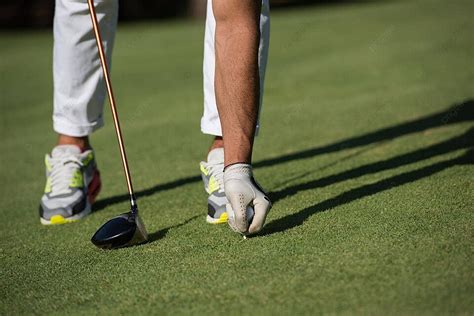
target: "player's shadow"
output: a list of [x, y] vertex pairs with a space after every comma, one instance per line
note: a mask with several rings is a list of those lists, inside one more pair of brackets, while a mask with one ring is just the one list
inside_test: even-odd
[[305, 150], [273, 158], [263, 160], [252, 165], [255, 167], [265, 167], [292, 161], [314, 157], [318, 155], [331, 153], [343, 150], [394, 139], [398, 137], [405, 136], [409, 134], [421, 132], [426, 130], [444, 125], [462, 123], [460, 122], [474, 121], [474, 100], [470, 99], [458, 104], [455, 104], [444, 110], [424, 117], [371, 132], [358, 136], [348, 138], [334, 143]]
[[474, 128], [472, 128], [460, 135], [439, 143], [407, 153], [377, 162], [366, 164], [356, 168], [318, 179], [289, 187], [278, 191], [270, 192], [269, 195], [270, 199], [275, 202], [303, 191], [325, 187], [336, 183], [387, 170], [396, 168], [438, 156], [461, 149], [469, 148], [474, 146]]
[[[372, 144], [419, 132], [444, 125], [455, 124], [470, 121], [474, 121], [474, 101], [470, 99], [462, 103], [453, 105], [445, 110], [417, 119], [385, 128], [362, 135], [353, 137], [327, 145], [320, 146], [290, 154], [283, 155], [278, 157], [266, 159], [252, 164], [256, 168], [273, 166], [283, 163], [310, 158], [321, 155]], [[176, 188], [180, 186], [197, 182], [202, 178], [198, 175], [183, 178], [154, 186], [144, 190], [136, 192], [136, 197], [141, 198], [153, 195], [159, 192]], [[124, 194], [111, 197], [97, 201], [93, 207], [93, 213], [111, 205], [128, 201], [129, 197], [128, 194]], [[297, 191], [305, 188], [302, 187], [296, 187], [285, 191], [273, 193], [273, 198], [280, 199], [291, 194], [290, 190]], [[398, 162], [386, 162], [382, 162], [377, 168], [383, 168], [392, 165], [396, 165]], [[360, 174], [363, 170], [353, 171], [353, 174]], [[414, 158], [413, 157], [405, 157], [401, 159], [409, 160]], [[325, 179], [324, 181], [334, 181], [337, 179]], [[338, 177], [346, 177], [351, 175], [347, 174]], [[415, 154], [423, 156], [423, 153]]]
[[295, 213], [282, 217], [267, 224], [261, 234], [266, 235], [284, 231], [300, 225], [312, 215], [332, 209], [338, 206], [400, 186], [432, 175], [457, 165], [474, 164], [474, 128], [471, 128], [468, 132], [444, 142], [389, 159], [383, 161], [365, 165], [354, 169], [305, 183], [296, 185], [270, 194], [271, 200], [276, 201], [296, 194], [301, 191], [319, 188], [350, 179], [377, 172], [394, 168], [413, 163], [457, 150], [469, 148], [469, 150], [462, 155], [455, 158], [435, 163], [425, 167], [393, 176], [379, 181], [375, 183], [365, 185], [349, 190], [331, 198], [303, 209]]

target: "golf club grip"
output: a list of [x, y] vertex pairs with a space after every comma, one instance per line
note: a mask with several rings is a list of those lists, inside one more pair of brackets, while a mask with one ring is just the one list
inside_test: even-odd
[[124, 144], [121, 130], [114, 96], [107, 63], [104, 51], [95, 9], [94, 5], [93, 0], [88, 0], [88, 5], [92, 22], [93, 29], [95, 37], [97, 44], [99, 56], [106, 85], [109, 101], [118, 142], [123, 166], [124, 171], [126, 179], [128, 190], [131, 198], [131, 202], [132, 206], [135, 204], [135, 200], [133, 188], [127, 159]]

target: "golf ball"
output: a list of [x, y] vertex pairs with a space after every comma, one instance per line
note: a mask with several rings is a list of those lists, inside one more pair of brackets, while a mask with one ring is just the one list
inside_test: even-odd
[[[254, 216], [254, 209], [253, 207], [249, 205], [246, 209], [247, 223], [248, 221], [249, 225], [251, 224]], [[229, 219], [234, 219], [234, 212], [230, 204], [226, 204], [226, 209], [228, 216]]]

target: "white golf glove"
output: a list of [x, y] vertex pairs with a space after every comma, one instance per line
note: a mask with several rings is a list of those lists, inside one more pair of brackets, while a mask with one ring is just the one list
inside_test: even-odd
[[255, 234], [261, 230], [272, 205], [262, 188], [257, 184], [253, 177], [252, 166], [248, 164], [239, 163], [228, 166], [224, 171], [224, 187], [226, 196], [229, 202], [226, 207], [228, 215], [228, 224], [233, 230], [244, 235]]

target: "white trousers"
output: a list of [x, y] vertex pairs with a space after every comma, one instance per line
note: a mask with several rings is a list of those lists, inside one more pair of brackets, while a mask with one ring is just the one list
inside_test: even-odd
[[[103, 77], [86, 0], [56, 0], [55, 8], [54, 29], [53, 69], [54, 87], [54, 103], [53, 120], [54, 130], [58, 133], [76, 137], [89, 135], [103, 125], [103, 106], [106, 95], [105, 83]], [[212, 0], [208, 0], [204, 45], [203, 81], [204, 85], [204, 112], [201, 122], [201, 129], [203, 133], [218, 136], [222, 135], [221, 127], [216, 102], [214, 87], [215, 60], [214, 41], [216, 24], [212, 9]], [[96, 10], [107, 59], [110, 66], [117, 23], [118, 11], [118, 0], [95, 0]], [[261, 95], [260, 106], [262, 101], [265, 72], [268, 55], [270, 23], [269, 18], [269, 0], [263, 0], [260, 20], [261, 36], [259, 51], [259, 62]]]

